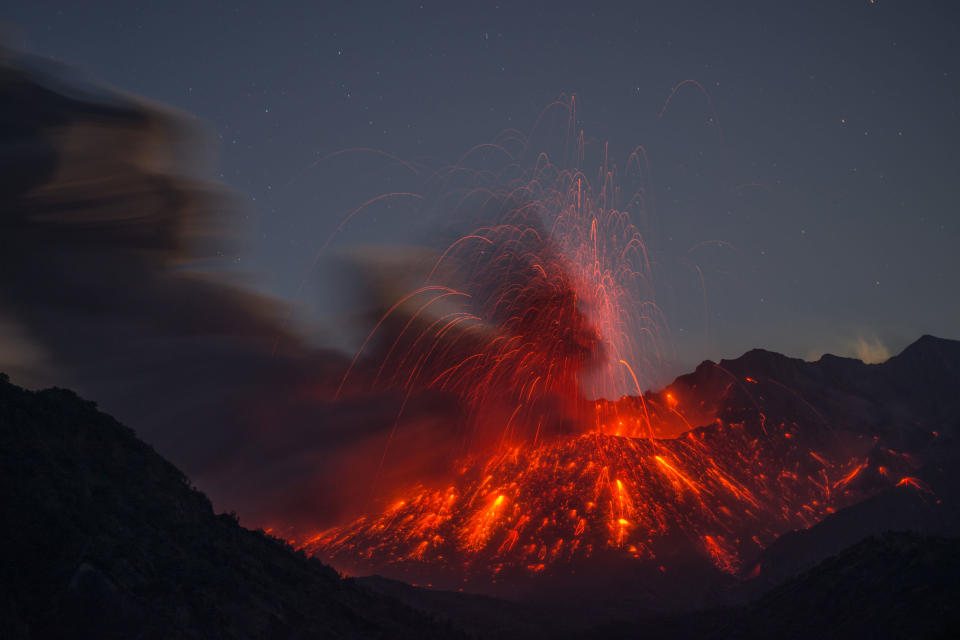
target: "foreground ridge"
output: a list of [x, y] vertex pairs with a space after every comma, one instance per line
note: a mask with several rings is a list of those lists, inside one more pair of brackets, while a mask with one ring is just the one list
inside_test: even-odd
[[208, 499], [190, 485], [184, 475], [135, 436], [134, 432], [69, 391], [55, 388], [33, 393], [10, 384], [6, 376], [0, 375], [0, 610], [4, 638], [88, 637], [93, 638], [225, 638], [297, 637], [352, 638], [397, 637], [403, 638], [460, 637], [453, 629], [343, 578], [333, 569], [298, 553], [280, 540], [240, 527], [235, 515], [215, 514]]

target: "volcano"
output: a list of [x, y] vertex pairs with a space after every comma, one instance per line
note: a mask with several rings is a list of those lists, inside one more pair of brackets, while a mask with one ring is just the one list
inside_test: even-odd
[[[882, 365], [870, 365], [829, 355], [811, 363], [756, 349], [733, 361], [706, 362], [657, 393], [594, 403], [599, 428], [595, 432], [557, 437], [537, 445], [521, 445], [465, 461], [447, 486], [414, 486], [389, 507], [300, 542], [306, 551], [354, 574], [376, 573], [411, 582], [494, 593], [546, 584], [561, 577], [590, 571], [592, 564], [622, 569], [643, 566], [668, 574], [679, 563], [697, 559], [732, 577], [747, 578], [759, 571], [756, 558], [783, 533], [811, 527], [833, 513], [893, 487], [905, 488], [934, 500], [923, 462], [953, 439], [960, 417], [960, 405], [947, 390], [960, 372], [960, 342], [925, 337]], [[636, 437], [636, 426], [648, 419], [660, 432], [691, 424], [674, 437]]]
[[[826, 355], [814, 364], [757, 349], [733, 361], [707, 362], [657, 392], [641, 391], [659, 378], [671, 340], [655, 283], [658, 269], [647, 245], [645, 196], [649, 171], [642, 146], [619, 169], [604, 148], [594, 179], [588, 178], [584, 132], [577, 130], [573, 98], [551, 105], [566, 117], [566, 151], [558, 157], [529, 157], [528, 145], [512, 154], [506, 139], [493, 143], [509, 161], [489, 185], [490, 172], [469, 169], [470, 151], [458, 165], [437, 173], [437, 186], [421, 198], [420, 216], [448, 225], [425, 272], [411, 277], [418, 284], [401, 295], [392, 287], [332, 399], [369, 402], [383, 391], [404, 398], [371, 478], [357, 470], [345, 481], [375, 485], [386, 475], [404, 411], [412, 401], [431, 393], [447, 396], [463, 411], [421, 447], [440, 449], [440, 440], [457, 440], [448, 471], [372, 488], [381, 505], [356, 519], [295, 541], [302, 549], [352, 574], [376, 573], [403, 581], [503, 595], [558, 584], [561, 577], [644, 567], [665, 574], [697, 564], [716, 581], [751, 576], [763, 551], [784, 533], [811, 527], [835, 512], [896, 486], [929, 494], [929, 483], [919, 475], [925, 447], [956, 428], [949, 421], [960, 412], [942, 400], [952, 394], [939, 381], [958, 378], [956, 344], [926, 338], [881, 366]], [[414, 460], [421, 452], [407, 448], [393, 456]]]

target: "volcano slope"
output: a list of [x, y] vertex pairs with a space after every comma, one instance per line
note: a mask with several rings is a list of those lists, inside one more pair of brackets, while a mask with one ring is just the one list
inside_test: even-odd
[[332, 569], [297, 552], [280, 540], [239, 527], [235, 515], [215, 515], [208, 499], [190, 485], [184, 475], [126, 428], [71, 392], [57, 388], [33, 393], [14, 386], [0, 374], [0, 634], [5, 638], [445, 638], [462, 636], [395, 601], [342, 578]]
[[[904, 520], [885, 516], [839, 525], [825, 554], [808, 547], [799, 565], [775, 561], [777, 539], [784, 534], [813, 527], [838, 512], [876, 496], [882, 506], [906, 496], [930, 517], [916, 522], [939, 522], [932, 532], [951, 535], [956, 516], [949, 470], [955, 460], [960, 401], [954, 391], [960, 379], [960, 343], [926, 336], [879, 366], [829, 355], [811, 363], [756, 349], [733, 361], [706, 362], [662, 391], [638, 398], [596, 403], [597, 425], [591, 432], [499, 451], [491, 457], [466, 461], [449, 485], [413, 487], [385, 509], [307, 540], [305, 550], [351, 572], [519, 598], [554, 601], [574, 593], [579, 603], [597, 593], [595, 605], [650, 611], [690, 610], [724, 602], [739, 581], [764, 578], [768, 586], [812, 565], [838, 549]], [[641, 409], [660, 433], [678, 433], [672, 437], [642, 438], [617, 435], [642, 421]]]

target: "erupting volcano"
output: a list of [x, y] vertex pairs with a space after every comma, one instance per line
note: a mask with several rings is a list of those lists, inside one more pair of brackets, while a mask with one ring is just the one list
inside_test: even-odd
[[424, 198], [425, 208], [454, 214], [451, 219], [483, 220], [442, 249], [422, 285], [397, 299], [376, 323], [339, 385], [338, 395], [395, 389], [408, 399], [427, 390], [454, 395], [465, 409], [460, 453], [446, 482], [427, 481], [396, 492], [391, 506], [299, 542], [307, 551], [354, 573], [379, 572], [412, 581], [472, 587], [576, 571], [592, 562], [649, 562], [668, 572], [668, 558], [689, 550], [730, 575], [749, 573], [751, 560], [782, 532], [812, 525], [833, 512], [897, 482], [909, 482], [913, 461], [871, 438], [828, 422], [797, 393], [774, 380], [737, 375], [711, 362], [658, 393], [643, 393], [642, 386], [656, 379], [670, 337], [656, 300], [652, 262], [636, 219], [646, 216], [645, 159], [642, 147], [635, 150], [619, 173], [604, 153], [594, 181], [584, 171], [584, 135], [573, 131], [573, 100], [561, 104], [569, 111], [567, 151], [559, 167], [541, 152], [527, 171], [521, 164], [530, 147], [510, 133], [486, 147], [510, 159], [498, 172], [466, 170], [467, 155], [457, 166], [435, 175], [437, 196]]

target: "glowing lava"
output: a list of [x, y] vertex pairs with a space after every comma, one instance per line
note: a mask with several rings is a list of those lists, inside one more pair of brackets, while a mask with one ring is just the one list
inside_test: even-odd
[[443, 568], [459, 578], [495, 579], [520, 572], [537, 573], [552, 566], [575, 565], [597, 555], [617, 555], [629, 559], [651, 560], [685, 545], [694, 547], [720, 569], [732, 573], [740, 570], [741, 558], [753, 554], [783, 532], [811, 526], [831, 512], [859, 500], [881, 486], [890, 485], [868, 454], [834, 461], [807, 448], [806, 438], [786, 438], [787, 425], [778, 426], [764, 437], [759, 419], [740, 423], [717, 423], [666, 441], [586, 433], [535, 447], [514, 446], [489, 458], [464, 465], [454, 483], [442, 489], [417, 488], [385, 512], [327, 531], [304, 544], [307, 550], [356, 571], [391, 570], [400, 577], [420, 564]]

